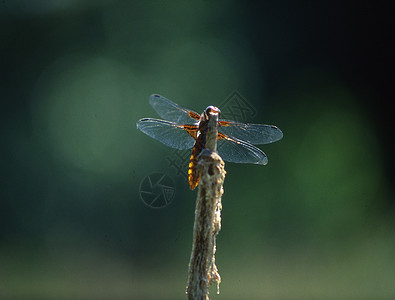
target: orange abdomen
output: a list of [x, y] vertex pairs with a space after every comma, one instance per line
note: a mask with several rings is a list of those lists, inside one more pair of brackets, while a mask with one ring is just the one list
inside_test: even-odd
[[197, 186], [199, 184], [200, 178], [197, 172], [197, 157], [200, 153], [202, 149], [201, 145], [202, 144], [197, 141], [194, 146], [192, 152], [190, 159], [189, 167], [188, 172], [188, 179], [190, 186], [190, 187], [193, 191]]

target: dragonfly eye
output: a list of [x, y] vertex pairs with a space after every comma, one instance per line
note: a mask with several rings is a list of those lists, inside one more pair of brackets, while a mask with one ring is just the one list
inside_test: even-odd
[[218, 114], [218, 118], [219, 117], [221, 113], [220, 109], [214, 106], [208, 106], [205, 111], [206, 115]]

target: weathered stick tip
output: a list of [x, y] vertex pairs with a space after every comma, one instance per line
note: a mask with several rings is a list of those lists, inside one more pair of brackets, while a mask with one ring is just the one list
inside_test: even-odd
[[189, 267], [189, 276], [187, 289], [188, 299], [197, 299], [208, 300], [208, 288], [212, 282], [217, 282], [217, 293], [219, 293], [219, 286], [221, 279], [215, 262], [216, 242], [216, 237], [221, 227], [221, 210], [222, 208], [221, 197], [223, 193], [223, 184], [226, 173], [224, 167], [224, 163], [221, 157], [215, 152], [211, 152], [207, 150], [202, 152], [199, 157], [197, 168], [200, 179], [195, 212], [195, 218], [192, 249]]

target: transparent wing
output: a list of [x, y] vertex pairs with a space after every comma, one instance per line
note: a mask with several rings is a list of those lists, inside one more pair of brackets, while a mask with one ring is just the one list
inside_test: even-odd
[[237, 139], [243, 140], [255, 145], [260, 144], [266, 144], [275, 142], [282, 139], [283, 135], [282, 131], [277, 127], [272, 125], [256, 124], [247, 124], [226, 120], [220, 120], [219, 123], [220, 124], [219, 131], [226, 135], [234, 137]]
[[244, 141], [228, 137], [220, 133], [219, 133], [218, 137], [217, 152], [221, 156], [223, 160], [230, 162], [237, 163], [248, 163], [266, 165], [268, 161], [266, 154], [258, 148]]
[[175, 103], [167, 99], [162, 96], [156, 94], [150, 95], [149, 102], [150, 104], [159, 115], [161, 117], [166, 120], [173, 122], [177, 124], [194, 124], [200, 119], [200, 115], [195, 112], [182, 107]]
[[171, 122], [157, 119], [146, 118], [144, 119], [140, 119], [137, 123], [137, 128], [149, 136], [159, 141], [169, 147], [181, 150], [188, 149], [192, 148], [196, 140], [192, 137], [196, 137], [197, 127], [193, 125], [190, 126], [186, 125], [184, 126], [175, 124]]

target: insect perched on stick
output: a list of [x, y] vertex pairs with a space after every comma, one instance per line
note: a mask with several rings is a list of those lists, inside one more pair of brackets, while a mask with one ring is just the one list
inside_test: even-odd
[[[201, 115], [191, 110], [184, 108], [173, 102], [159, 95], [154, 94], [150, 96], [149, 102], [154, 109], [164, 120], [149, 118], [140, 119], [137, 123], [137, 128], [149, 136], [172, 148], [181, 150], [193, 148], [192, 151], [189, 166], [188, 175], [189, 185], [193, 191], [199, 183], [200, 178], [196, 171], [196, 166], [198, 155], [207, 147], [207, 133], [209, 121], [214, 115], [219, 119], [220, 113], [220, 109], [214, 106], [208, 106]], [[266, 144], [275, 142], [279, 140], [284, 136], [280, 129], [273, 125], [255, 124], [249, 124], [241, 123], [229, 120], [217, 119], [217, 126], [218, 130], [217, 139], [217, 151], [223, 160], [236, 163], [248, 163], [266, 165], [268, 161], [266, 154], [254, 145]]]

